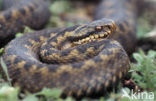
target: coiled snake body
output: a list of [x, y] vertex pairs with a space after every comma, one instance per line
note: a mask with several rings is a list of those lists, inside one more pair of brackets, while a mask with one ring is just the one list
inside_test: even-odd
[[[110, 88], [114, 87], [127, 73], [130, 67], [129, 63], [129, 59], [126, 53], [122, 47], [117, 41], [121, 43], [128, 53], [135, 46], [135, 4], [133, 0], [103, 0], [101, 4], [98, 7], [95, 14], [95, 19], [100, 19], [89, 23], [85, 24], [76, 25], [72, 27], [65, 28], [59, 29], [60, 28], [55, 28], [47, 30], [38, 31], [27, 34], [12, 41], [6, 46], [3, 58], [8, 68], [9, 75], [12, 79], [12, 84], [20, 86], [24, 90], [32, 92], [40, 91], [43, 87], [54, 88], [63, 88], [63, 95], [68, 95], [76, 97], [89, 96], [102, 94]], [[13, 5], [8, 11], [13, 13], [11, 13], [10, 19], [14, 19], [14, 17], [21, 15], [25, 12], [24, 14], [29, 15], [28, 18], [25, 15], [25, 20], [32, 20], [40, 15], [40, 13], [42, 20], [34, 21], [39, 26], [38, 22], [42, 25], [46, 22], [46, 18], [42, 18], [47, 16], [44, 15], [49, 15], [49, 11], [45, 9], [46, 7], [44, 2], [41, 0], [37, 1], [42, 3], [36, 3], [36, 0], [21, 0], [24, 7], [22, 11], [19, 8], [15, 8], [17, 12], [14, 14], [15, 10]], [[6, 22], [2, 23], [5, 18], [6, 21], [6, 17], [3, 11], [0, 15], [2, 25]], [[3, 30], [0, 32], [9, 32], [9, 26], [8, 30]], [[21, 21], [23, 21], [24, 16], [21, 16]], [[110, 18], [114, 20], [112, 20], [105, 18]], [[6, 25], [10, 24], [8, 21]], [[1, 36], [5, 36], [0, 33]], [[41, 13], [43, 10], [44, 14]], [[109, 36], [109, 38], [105, 37]], [[116, 27], [115, 22], [117, 25]]]

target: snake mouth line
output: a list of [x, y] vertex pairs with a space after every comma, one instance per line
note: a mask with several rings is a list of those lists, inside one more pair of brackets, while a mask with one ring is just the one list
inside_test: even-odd
[[75, 46], [83, 44], [94, 41], [99, 40], [101, 40], [108, 37], [112, 32], [113, 31], [108, 30], [110, 31], [101, 32], [97, 34], [93, 34], [80, 39], [76, 41], [70, 42], [65, 43], [63, 46], [62, 48], [61, 46], [61, 50], [67, 49]]
[[99, 33], [101, 34], [97, 34], [89, 35], [89, 36], [82, 39], [79, 39], [78, 41], [72, 42], [76, 45], [77, 45], [89, 42], [97, 40], [100, 40], [108, 37], [111, 33], [111, 31], [108, 31], [104, 32]]

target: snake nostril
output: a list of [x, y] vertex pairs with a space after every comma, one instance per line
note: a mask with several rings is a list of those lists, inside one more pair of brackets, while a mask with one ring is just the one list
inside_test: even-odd
[[107, 25], [107, 28], [112, 32], [116, 30], [116, 25], [114, 21], [111, 22], [111, 23]]
[[110, 31], [112, 29], [112, 25], [109, 25], [107, 26]]

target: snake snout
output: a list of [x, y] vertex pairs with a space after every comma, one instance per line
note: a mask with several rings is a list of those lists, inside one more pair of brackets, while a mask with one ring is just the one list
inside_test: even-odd
[[107, 24], [104, 26], [106, 32], [109, 32], [110, 30], [110, 34], [116, 30], [116, 25], [115, 21], [111, 20], [113, 21], [109, 21], [111, 22]]
[[112, 21], [109, 27], [110, 27], [111, 32], [114, 32], [115, 31], [117, 26], [115, 22], [115, 21], [112, 20]]

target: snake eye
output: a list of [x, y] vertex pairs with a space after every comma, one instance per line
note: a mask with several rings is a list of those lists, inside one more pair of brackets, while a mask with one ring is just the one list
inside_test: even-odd
[[95, 30], [98, 31], [102, 31], [103, 27], [101, 26], [96, 26]]

